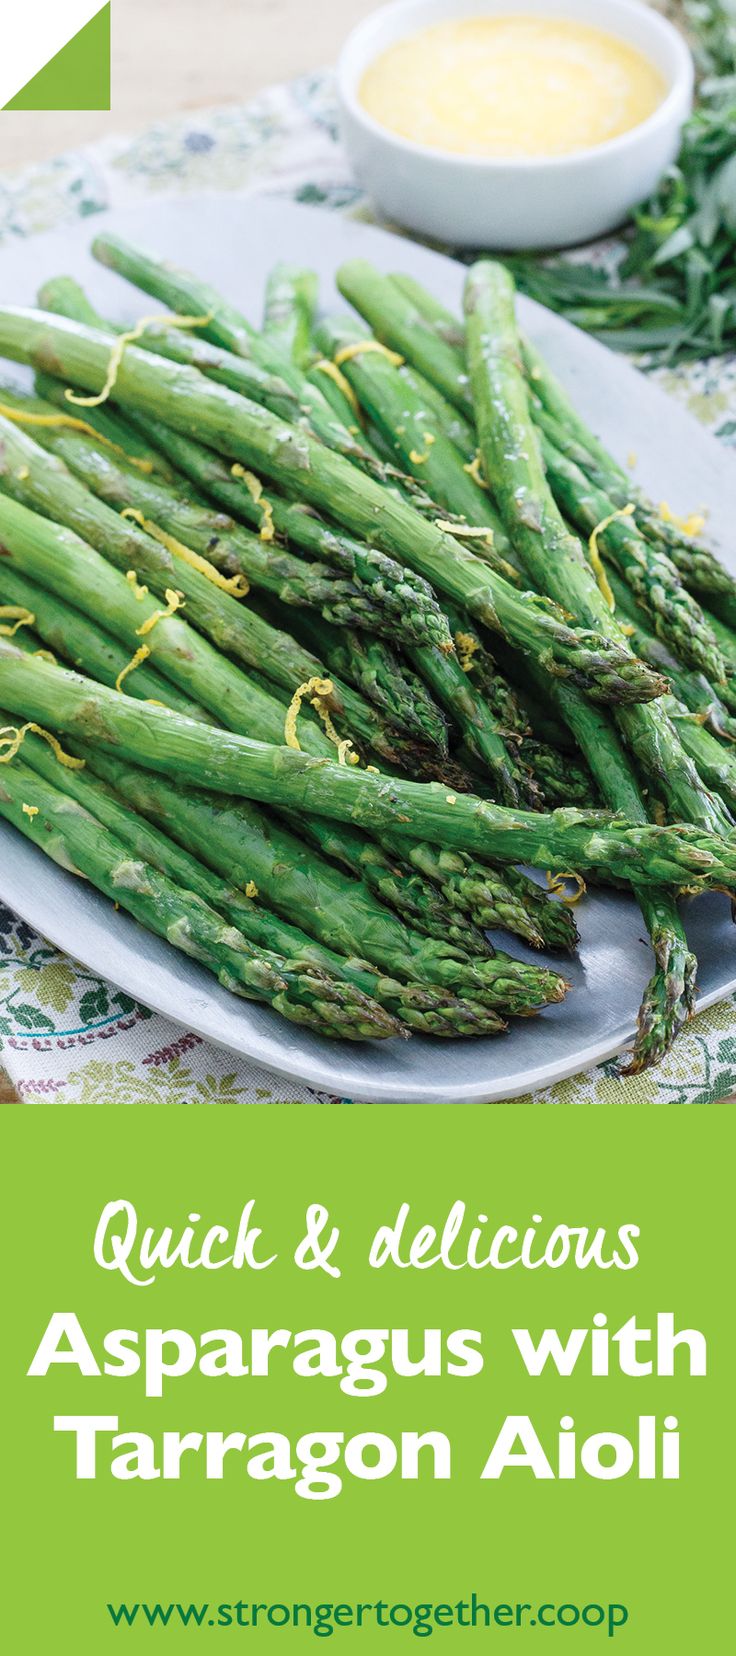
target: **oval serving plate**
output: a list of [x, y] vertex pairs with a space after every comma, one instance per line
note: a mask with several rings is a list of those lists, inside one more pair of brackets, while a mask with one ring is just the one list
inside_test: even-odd
[[[561, 965], [572, 986], [566, 1002], [534, 1019], [515, 1022], [506, 1037], [469, 1042], [412, 1040], [358, 1045], [332, 1043], [300, 1030], [266, 1008], [231, 997], [206, 971], [143, 930], [87, 886], [55, 867], [4, 823], [0, 823], [0, 899], [58, 947], [149, 1006], [199, 1034], [282, 1074], [338, 1097], [379, 1102], [432, 1103], [501, 1101], [553, 1084], [624, 1049], [632, 1037], [641, 993], [651, 970], [651, 955], [635, 903], [619, 894], [590, 893], [576, 911], [582, 938], [578, 957]], [[153, 202], [11, 246], [0, 252], [0, 294], [4, 302], [32, 304], [41, 281], [62, 271], [81, 279], [99, 309], [122, 321], [137, 317], [148, 304], [138, 292], [95, 263], [88, 251], [93, 234], [102, 225], [199, 271], [258, 323], [267, 271], [278, 259], [297, 259], [319, 271], [323, 304], [343, 303], [334, 290], [333, 272], [345, 258], [362, 254], [386, 271], [402, 270], [424, 280], [450, 308], [460, 304], [464, 269], [454, 261], [389, 233], [339, 216], [279, 200], [230, 194]], [[639, 456], [637, 473], [653, 496], [684, 512], [707, 503], [711, 530], [728, 558], [728, 536], [736, 491], [733, 461], [679, 406], [622, 359], [537, 305], [521, 300], [524, 322], [590, 422], [621, 460], [632, 450]], [[700, 961], [701, 1008], [736, 990], [736, 939], [726, 899], [711, 895], [686, 905], [687, 933]], [[504, 936], [503, 946], [526, 959], [535, 957]], [[19, 379], [21, 371], [0, 362], [0, 376]]]

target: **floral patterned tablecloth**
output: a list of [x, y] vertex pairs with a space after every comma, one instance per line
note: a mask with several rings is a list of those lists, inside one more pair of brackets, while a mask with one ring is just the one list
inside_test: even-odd
[[[343, 1102], [289, 1082], [214, 1047], [150, 1011], [57, 952], [0, 905], [0, 1059], [14, 1088], [25, 1103], [128, 1104], [230, 1104], [276, 1102]], [[157, 194], [253, 188], [368, 219], [371, 212], [353, 182], [337, 139], [333, 83], [330, 74], [316, 74], [267, 91], [251, 104], [201, 112], [157, 125], [135, 139], [116, 139], [0, 179], [0, 245]], [[622, 1082], [607, 1064], [523, 1101], [539, 1104], [692, 1104], [721, 1099], [736, 1088], [736, 1000], [730, 999], [697, 1018], [662, 1065], [641, 1077]], [[656, 373], [661, 383], [725, 443], [736, 447], [736, 361], [719, 360]], [[5, 1086], [0, 1068], [0, 1100]]]

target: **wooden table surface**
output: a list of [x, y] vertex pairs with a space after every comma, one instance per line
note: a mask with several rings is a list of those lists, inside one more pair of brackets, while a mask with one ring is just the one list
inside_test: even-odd
[[114, 133], [139, 131], [157, 118], [207, 106], [247, 100], [261, 88], [334, 61], [349, 28], [376, 8], [376, 0], [113, 0], [112, 108], [110, 112], [0, 112], [0, 172], [14, 169]]

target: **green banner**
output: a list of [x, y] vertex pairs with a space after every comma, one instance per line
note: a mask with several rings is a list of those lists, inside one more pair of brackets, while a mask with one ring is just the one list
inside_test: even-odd
[[348, 1651], [413, 1650], [421, 1637], [438, 1650], [591, 1651], [613, 1648], [646, 1656], [725, 1651], [730, 1639], [733, 1318], [724, 1304], [734, 1258], [731, 1194], [735, 1112], [508, 1108], [284, 1108], [5, 1112], [6, 1438], [4, 1458], [8, 1526], [2, 1614], [9, 1651], [73, 1650], [76, 1656], [131, 1650], [310, 1650], [321, 1637]]

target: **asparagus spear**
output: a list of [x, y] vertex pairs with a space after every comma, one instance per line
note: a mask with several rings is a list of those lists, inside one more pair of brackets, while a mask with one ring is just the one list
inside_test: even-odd
[[673, 521], [667, 521], [642, 492], [634, 487], [630, 478], [584, 421], [546, 361], [529, 340], [524, 340], [522, 348], [525, 368], [543, 412], [543, 423], [557, 445], [621, 508], [633, 499], [637, 524], [647, 537], [664, 548], [692, 590], [704, 596], [712, 592], [736, 595], [736, 582], [711, 551], [685, 532]]
[[[313, 510], [270, 491], [260, 500], [257, 486], [234, 475], [232, 469], [211, 450], [149, 416], [131, 411], [126, 427], [134, 438], [143, 431], [157, 446], [155, 452], [164, 453], [181, 474], [236, 518], [261, 530], [270, 517], [276, 534], [288, 544], [296, 546], [374, 591], [377, 599], [406, 637], [448, 648], [450, 643], [446, 622], [431, 587], [423, 578], [374, 547], [354, 539], [316, 515]], [[62, 382], [39, 374], [36, 386], [41, 397], [59, 407], [67, 409]], [[105, 410], [88, 410], [90, 424], [104, 428]]]
[[657, 634], [667, 641], [685, 664], [701, 670], [717, 681], [724, 678], [724, 665], [712, 628], [699, 605], [683, 585], [675, 567], [664, 553], [653, 548], [629, 517], [616, 516], [617, 508], [608, 496], [588, 479], [583, 471], [558, 450], [543, 430], [541, 436], [542, 455], [552, 490], [559, 507], [578, 529], [589, 535], [598, 529], [597, 544], [607, 560], [613, 563], [651, 617]]
[[[63, 426], [33, 427], [38, 444], [61, 459], [81, 482], [108, 506], [117, 511], [133, 509], [214, 565], [225, 576], [245, 575], [248, 584], [277, 596], [284, 604], [317, 608], [338, 624], [358, 625], [390, 633], [396, 632], [396, 620], [385, 613], [375, 588], [366, 588], [325, 565], [300, 561], [277, 544], [271, 546], [204, 502], [185, 497], [177, 487], [159, 477], [145, 475], [87, 435]], [[8, 408], [17, 409], [20, 415], [54, 416], [54, 406], [38, 398], [22, 397], [3, 389], [0, 400]]]
[[[142, 473], [81, 432], [54, 425], [33, 428], [37, 443], [59, 458], [99, 499], [118, 512], [131, 508], [210, 562], [225, 576], [245, 575], [249, 584], [276, 596], [284, 605], [314, 608], [339, 625], [355, 625], [390, 635], [403, 631], [393, 607], [385, 609], [379, 588], [345, 577], [324, 563], [307, 562], [293, 556], [275, 542], [256, 536], [200, 499], [185, 495], [179, 486]], [[0, 401], [22, 414], [54, 415], [53, 404], [1, 390]], [[273, 527], [256, 499], [253, 504], [267, 535], [273, 535]]]
[[472, 954], [485, 955], [489, 952], [488, 942], [479, 926], [490, 924], [482, 914], [477, 915], [478, 924], [470, 921], [466, 910], [458, 919], [457, 907], [447, 901], [444, 889], [438, 890], [431, 874], [417, 871], [416, 859], [409, 863], [403, 851], [390, 852], [360, 831], [342, 823], [337, 827], [322, 817], [305, 818], [282, 813], [287, 824], [296, 835], [363, 881], [375, 895], [417, 931], [434, 938], [452, 943], [468, 956]]
[[699, 721], [699, 717], [689, 712], [682, 704], [675, 700], [671, 708], [671, 716], [675, 724], [682, 743], [707, 785], [722, 798], [732, 814], [736, 817], [736, 758], [732, 748], [724, 745]]
[[[496, 1015], [435, 985], [397, 980], [382, 974], [364, 960], [338, 954], [264, 905], [264, 892], [259, 888], [257, 899], [249, 900], [236, 891], [238, 904], [231, 916], [251, 940], [259, 944], [271, 937], [282, 954], [295, 954], [368, 994], [411, 1031], [439, 1037], [470, 1037], [497, 1032]], [[172, 781], [128, 764], [114, 754], [75, 743], [75, 751], [85, 757], [87, 766], [133, 808], [161, 828], [169, 846], [172, 838], [190, 852], [193, 848], [203, 864], [226, 882], [232, 904], [232, 881], [245, 887], [251, 879], [249, 816], [239, 811], [239, 801], [224, 801], [192, 789], [179, 790]], [[252, 812], [256, 847], [262, 847], [268, 834], [267, 822]], [[229, 914], [222, 897], [217, 906]]]
[[[655, 969], [645, 989], [638, 1016], [636, 1042], [624, 1073], [637, 1073], [660, 1061], [666, 1055], [684, 1024], [692, 1017], [695, 1008], [697, 960], [690, 950], [673, 891], [658, 887], [641, 878], [641, 871], [632, 871], [632, 890], [641, 911], [655, 958]], [[605, 801], [629, 820], [645, 826], [649, 821], [648, 811], [630, 761], [605, 714], [565, 687], [555, 698], [583, 753]]]
[[[113, 236], [98, 237], [91, 250], [99, 259], [175, 310], [186, 312], [205, 304], [208, 325], [201, 330], [205, 337], [179, 334], [175, 329], [147, 329], [141, 344], [178, 363], [193, 365], [220, 384], [254, 398], [275, 413], [309, 428], [327, 447], [350, 461], [402, 498], [409, 493], [418, 509], [433, 512], [436, 506], [416, 480], [384, 462], [369, 442], [363, 439], [355, 422], [326, 395], [325, 379], [312, 370], [307, 376], [263, 335], [258, 335], [248, 322], [210, 286]], [[292, 399], [291, 412], [285, 408], [280, 387], [274, 399], [270, 385], [253, 381], [253, 364], [272, 381], [274, 377], [287, 387]], [[207, 340], [226, 345], [217, 353]]]
[[[130, 660], [130, 653], [79, 611], [29, 580], [18, 571], [11, 560], [0, 555], [0, 592], [3, 601], [21, 606], [33, 614], [35, 633], [48, 649], [100, 683], [115, 687]], [[142, 700], [154, 700], [203, 723], [213, 724], [213, 716], [143, 661], [123, 682], [124, 691]], [[23, 648], [23, 635], [16, 635], [16, 642]]]
[[427, 647], [416, 647], [408, 653], [414, 665], [460, 731], [465, 747], [479, 765], [484, 776], [490, 779], [493, 796], [510, 805], [518, 804], [522, 799], [533, 806], [539, 803], [538, 794], [512, 755], [492, 711], [461, 666], [457, 656], [447, 657]]
[[307, 368], [312, 355], [311, 342], [311, 329], [318, 296], [318, 282], [315, 272], [283, 262], [273, 267], [268, 277], [266, 287], [263, 332], [266, 339], [300, 368]]
[[[714, 734], [728, 742], [736, 741], [736, 721], [730, 715], [721, 697], [728, 692], [729, 680], [715, 688], [703, 674], [684, 667], [647, 627], [648, 618], [636, 602], [630, 589], [612, 569], [610, 579], [617, 609], [631, 634], [632, 646], [639, 655], [665, 674], [671, 682], [673, 691], [689, 711], [698, 715]], [[720, 637], [719, 646], [726, 654], [727, 641]]]
[[465, 333], [461, 320], [444, 306], [434, 295], [415, 278], [404, 273], [394, 273], [389, 278], [394, 284], [431, 326], [438, 337], [461, 354], [465, 352]]
[[[352, 986], [329, 978], [324, 972], [300, 958], [286, 959], [271, 951], [254, 947], [199, 896], [175, 884], [152, 865], [129, 853], [128, 846], [66, 792], [54, 788], [36, 771], [17, 760], [5, 768], [0, 779], [0, 813], [64, 869], [81, 875], [134, 916], [140, 923], [207, 967], [232, 992], [270, 1005], [290, 1021], [332, 1038], [354, 1039], [384, 1038], [395, 1030], [378, 1006], [372, 1006], [367, 997], [361, 1002]], [[22, 808], [30, 802], [32, 815]]]
[[700, 890], [720, 888], [736, 892], [736, 843], [732, 837], [715, 835], [689, 824], [663, 828], [570, 809], [546, 815], [508, 810], [472, 796], [449, 796], [442, 784], [422, 784], [385, 777], [223, 731], [212, 731], [173, 712], [124, 697], [37, 658], [24, 657], [10, 641], [0, 640], [0, 703], [13, 714], [117, 753], [140, 765], [214, 790], [362, 826], [379, 834], [386, 830], [408, 842], [427, 839], [436, 845], [476, 853], [492, 862], [531, 864], [544, 870], [578, 868], [626, 881]]
[[[305, 973], [308, 994], [310, 976], [315, 999], [324, 983], [327, 993], [328, 1025], [334, 1017], [330, 1003], [335, 1001], [340, 1022], [337, 1032], [353, 1039], [380, 1039], [409, 1033], [385, 1005], [372, 997], [373, 975], [357, 967], [346, 972], [343, 960], [320, 948], [296, 928], [285, 924], [268, 910], [219, 877], [126, 806], [112, 788], [92, 773], [87, 762], [83, 771], [62, 766], [45, 742], [31, 734], [24, 743], [22, 770], [27, 766], [57, 792], [75, 801], [124, 846], [140, 866], [150, 865], [176, 886], [189, 902], [197, 901], [227, 921], [245, 941], [249, 956], [256, 953], [277, 971]], [[322, 1032], [322, 1020], [316, 1015], [312, 1025], [320, 1032], [331, 1033], [329, 1027]], [[35, 779], [28, 792], [36, 803]], [[391, 990], [401, 995], [401, 985], [391, 985]], [[6, 774], [0, 773], [0, 793]]]
[[[131, 569], [163, 599], [170, 588], [180, 591], [192, 620], [222, 651], [236, 656], [247, 665], [256, 667], [276, 683], [292, 690], [321, 672], [320, 664], [286, 632], [274, 630], [249, 607], [213, 583], [206, 574], [94, 495], [76, 473], [83, 471], [88, 481], [105, 479], [108, 461], [89, 439], [81, 436], [79, 449], [72, 439], [41, 434], [44, 441], [62, 449], [75, 466], [74, 474], [57, 453], [49, 454], [8, 420], [0, 420], [0, 485], [20, 504], [41, 512], [72, 530], [127, 574]], [[331, 705], [337, 711], [341, 705], [339, 694], [332, 692]]]
[[[608, 607], [580, 545], [565, 524], [552, 497], [532, 428], [528, 394], [520, 366], [520, 346], [515, 323], [513, 281], [503, 266], [483, 260], [471, 268], [466, 285], [466, 321], [469, 358], [481, 440], [490, 473], [497, 470], [497, 497], [508, 528], [534, 584], [559, 602], [566, 600], [578, 618], [618, 643], [626, 638]], [[665, 780], [671, 809], [680, 819], [725, 831], [731, 820], [718, 799], [708, 793], [661, 706], [618, 708], [617, 720], [628, 744], [652, 785]]]
[[[358, 454], [361, 448], [335, 416], [321, 389], [308, 381], [287, 353], [254, 328], [237, 308], [233, 306], [213, 287], [191, 274], [157, 258], [108, 233], [95, 238], [91, 250], [94, 257], [176, 312], [208, 318], [197, 332], [200, 340], [209, 340], [236, 358], [242, 359], [283, 380], [298, 400], [302, 415], [322, 441], [340, 452]], [[219, 360], [218, 373], [224, 383], [232, 383], [225, 377], [236, 372], [233, 365]], [[189, 344], [184, 339], [179, 346], [187, 352]], [[235, 389], [245, 389], [240, 380]], [[202, 363], [203, 372], [212, 371]]]
[[736, 690], [734, 681], [736, 680], [736, 638], [730, 627], [715, 614], [710, 614], [709, 619], [726, 665], [726, 677], [718, 686], [718, 693], [731, 711], [736, 711]]
[[[257, 729], [259, 734], [277, 742], [284, 740], [284, 715], [282, 706], [222, 655], [166, 605], [167, 614], [140, 586], [134, 585], [74, 533], [30, 511], [5, 494], [0, 494], [0, 540], [6, 557], [23, 574], [82, 611], [129, 647], [128, 663], [139, 650], [148, 649], [153, 665], [232, 729]], [[331, 754], [335, 749], [311, 720], [303, 721], [303, 745], [314, 753]], [[49, 473], [49, 489], [53, 493], [54, 475]]]
[[352, 259], [342, 265], [337, 272], [337, 284], [341, 293], [368, 322], [379, 340], [402, 354], [458, 408], [472, 413], [473, 403], [470, 382], [461, 351], [438, 332], [433, 323], [419, 309], [404, 287], [375, 270], [366, 260]]
[[437, 426], [436, 414], [389, 355], [359, 349], [373, 336], [358, 318], [332, 316], [321, 321], [316, 331], [316, 340], [327, 357], [338, 361], [361, 404], [405, 467], [424, 480], [429, 493], [448, 510], [467, 520], [468, 525], [489, 528], [491, 542], [498, 536], [503, 546], [506, 542], [505, 531], [492, 504], [466, 468], [464, 456]]
[[445, 758], [448, 754], [447, 727], [443, 716], [423, 682], [406, 668], [386, 642], [345, 628], [338, 629], [311, 614], [300, 614], [295, 623], [298, 636], [306, 646], [317, 653], [329, 671], [345, 679], [380, 709], [390, 722], [402, 731], [420, 740]]
[[542, 936], [545, 947], [557, 950], [574, 951], [579, 941], [579, 935], [572, 908], [567, 904], [549, 896], [534, 880], [519, 868], [506, 866], [504, 876], [513, 894], [524, 906]]
[[[570, 675], [593, 695], [604, 699], [649, 697], [661, 693], [661, 683], [627, 651], [598, 635], [569, 628], [557, 610], [530, 594], [522, 593], [416, 512], [304, 432], [286, 425], [264, 410], [187, 369], [131, 347], [124, 352], [115, 386], [115, 401], [125, 408], [144, 406], [187, 434], [193, 432], [313, 503], [331, 512], [353, 532], [399, 557], [487, 623], [513, 639], [522, 651], [542, 657], [548, 671]], [[104, 337], [61, 318], [0, 306], [0, 353], [99, 391], [107, 371], [110, 350]]]
[[421, 870], [424, 877], [435, 882], [440, 888], [446, 902], [459, 918], [461, 925], [467, 925], [469, 916], [473, 916], [478, 924], [490, 929], [503, 929], [517, 935], [533, 947], [543, 948], [545, 939], [540, 925], [515, 890], [505, 871], [478, 862], [457, 851], [442, 850], [424, 841], [402, 847], [400, 841], [392, 841], [391, 835], [382, 835], [382, 842], [390, 852], [392, 845], [398, 846], [413, 868]]
[[325, 945], [351, 958], [356, 953], [390, 975], [446, 988], [481, 1008], [510, 1015], [526, 1015], [547, 1002], [561, 999], [566, 988], [559, 976], [547, 970], [502, 956], [475, 959], [445, 941], [431, 939], [406, 926], [380, 904], [362, 882], [348, 876], [308, 848], [286, 828], [251, 805], [193, 795], [188, 791], [177, 800], [177, 821], [171, 820], [169, 830], [179, 837], [179, 818], [186, 829], [188, 849], [208, 862], [212, 856], [211, 842], [224, 821], [230, 828], [230, 864], [219, 871], [232, 877], [232, 846], [236, 834], [240, 836], [239, 868], [247, 864], [246, 878], [254, 882], [263, 901], [288, 920], [296, 913], [303, 928]]

